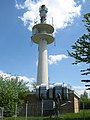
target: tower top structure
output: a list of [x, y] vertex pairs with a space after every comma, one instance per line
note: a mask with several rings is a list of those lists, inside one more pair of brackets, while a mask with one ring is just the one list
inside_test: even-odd
[[48, 11], [48, 7], [47, 9], [45, 5], [41, 5], [43, 6], [40, 6], [39, 10], [41, 19], [40, 18], [41, 23], [46, 23], [46, 15]]

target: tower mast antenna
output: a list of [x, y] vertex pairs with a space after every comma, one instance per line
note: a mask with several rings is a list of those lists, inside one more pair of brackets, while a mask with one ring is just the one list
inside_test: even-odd
[[41, 20], [40, 18], [41, 23], [46, 23], [46, 14], [48, 11], [48, 7], [47, 9], [45, 5], [42, 5], [39, 9]]

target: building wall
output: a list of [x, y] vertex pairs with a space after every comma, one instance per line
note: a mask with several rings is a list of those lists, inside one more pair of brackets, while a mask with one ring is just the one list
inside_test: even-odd
[[26, 112], [25, 114], [26, 111], [26, 107], [25, 109], [26, 106], [26, 102], [28, 104], [27, 109], [27, 115], [30, 116], [41, 116], [42, 108], [41, 110], [42, 105], [41, 100], [40, 100], [36, 98], [36, 94], [34, 93], [30, 93], [25, 99], [25, 105], [24, 103], [23, 108], [20, 114], [20, 115], [25, 116]]
[[[74, 104], [73, 93], [71, 92], [69, 92], [68, 97], [68, 101], [72, 102], [70, 103], [69, 103], [64, 106], [60, 108], [60, 113], [74, 113]], [[65, 101], [64, 100], [64, 102], [65, 102]]]
[[66, 105], [60, 108], [60, 113], [75, 113], [79, 112], [80, 108], [79, 110], [79, 98], [75, 92], [73, 91], [69, 91], [68, 97], [68, 101], [71, 101], [71, 103], [69, 103]]
[[[42, 114], [42, 101], [36, 98], [36, 94], [35, 93], [31, 93], [26, 97], [25, 102], [26, 103], [27, 103], [28, 105], [27, 109], [28, 107], [27, 111], [28, 111], [27, 115], [30, 116], [41, 116]], [[62, 107], [60, 107], [60, 113], [75, 113], [79, 112], [79, 97], [73, 92], [75, 91], [70, 91], [68, 95], [68, 101], [71, 101], [71, 103], [69, 103], [66, 105]], [[24, 105], [22, 110], [20, 114], [21, 115], [25, 116], [25, 112], [26, 108], [25, 110], [25, 105]], [[52, 110], [51, 112], [53, 113]], [[65, 101], [64, 102], [65, 104]]]
[[80, 109], [79, 108], [79, 98], [78, 100], [77, 96], [74, 95], [74, 113], [78, 113]]

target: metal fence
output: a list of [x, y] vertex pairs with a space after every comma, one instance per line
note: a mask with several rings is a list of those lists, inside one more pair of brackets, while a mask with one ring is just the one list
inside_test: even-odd
[[[45, 107], [43, 101], [41, 101], [41, 102], [37, 104], [36, 102], [36, 104], [28, 103], [22, 104], [24, 105], [16, 104], [14, 106], [14, 111], [12, 117], [13, 115], [14, 120], [17, 120], [17, 116], [21, 116], [25, 117], [25, 120], [27, 120], [28, 117], [35, 116], [42, 116], [46, 115], [51, 116], [57, 116], [57, 114], [55, 110], [55, 108], [53, 105], [53, 109], [50, 109], [50, 104], [48, 105], [48, 109]], [[70, 105], [64, 106], [64, 104], [62, 104], [62, 106], [60, 108], [59, 114], [64, 113], [70, 112], [72, 113], [75, 111], [70, 111]], [[6, 111], [4, 110], [9, 108], [7, 107], [9, 106], [5, 106], [4, 104], [5, 109], [2, 107], [0, 107], [0, 120], [3, 120], [3, 116]], [[82, 111], [83, 120], [85, 120], [85, 108], [86, 110], [85, 105], [83, 102], [83, 108], [82, 109], [83, 113]], [[78, 109], [77, 107], [76, 109]]]

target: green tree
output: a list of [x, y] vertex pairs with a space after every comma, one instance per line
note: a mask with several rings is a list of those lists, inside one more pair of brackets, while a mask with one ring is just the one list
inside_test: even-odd
[[19, 77], [4, 77], [6, 78], [0, 77], [0, 105], [3, 106], [4, 106], [4, 112], [5, 116], [12, 116], [14, 113], [15, 104], [17, 103], [18, 104], [22, 104], [24, 101], [24, 99], [27, 94], [29, 90], [28, 86], [27, 88], [27, 83], [26, 83], [22, 80], [19, 79]]
[[90, 109], [90, 97], [89, 99], [88, 94], [85, 90], [84, 93], [80, 95], [80, 108], [83, 109], [83, 104], [84, 106], [85, 109]]
[[34, 82], [31, 83], [31, 84], [34, 90], [35, 89], [36, 89], [37, 84], [38, 83], [34, 81]]
[[[85, 27], [87, 31], [87, 33], [83, 35], [76, 41], [74, 45], [70, 46], [73, 48], [71, 49], [75, 51], [73, 52], [69, 52], [68, 50], [69, 55], [74, 58], [75, 58], [75, 62], [72, 64], [77, 64], [82, 62], [88, 64], [89, 66], [90, 62], [90, 13], [88, 13], [84, 15], [84, 19], [83, 22], [85, 22]], [[84, 75], [89, 75], [90, 73], [90, 67], [88, 68], [83, 69], [85, 70], [81, 70], [81, 74]]]
[[84, 101], [88, 101], [88, 94], [85, 90], [84, 93], [80, 95], [81, 102], [83, 100]]

